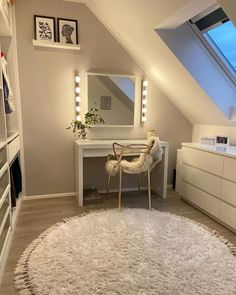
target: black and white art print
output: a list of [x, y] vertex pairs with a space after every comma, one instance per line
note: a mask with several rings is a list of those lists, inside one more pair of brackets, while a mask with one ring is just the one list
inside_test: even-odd
[[65, 19], [59, 18], [57, 19], [58, 35], [58, 42], [68, 44], [74, 44], [74, 45], [78, 44], [79, 40], [78, 35], [78, 24], [77, 20]]
[[42, 16], [34, 15], [34, 24], [35, 40], [39, 40], [47, 42], [55, 42], [56, 40], [55, 20], [55, 18], [54, 17]]

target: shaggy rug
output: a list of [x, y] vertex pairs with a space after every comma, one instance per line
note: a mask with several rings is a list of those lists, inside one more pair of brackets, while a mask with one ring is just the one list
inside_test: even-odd
[[236, 295], [236, 265], [235, 248], [220, 237], [214, 232], [197, 223], [185, 218], [168, 213], [138, 209], [124, 209], [121, 213], [116, 209], [89, 213], [88, 215], [74, 217], [57, 224], [47, 230], [26, 249], [19, 261], [16, 270], [16, 286], [20, 294], [29, 295], [67, 295], [108, 294], [135, 295], [139, 294], [184, 295], [203, 295], [207, 294], [218, 295]]

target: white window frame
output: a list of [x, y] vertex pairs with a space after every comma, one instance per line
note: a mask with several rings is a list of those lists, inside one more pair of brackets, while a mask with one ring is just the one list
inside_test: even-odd
[[195, 24], [189, 21], [190, 26], [197, 35], [199, 38], [201, 42], [210, 54], [219, 65], [232, 82], [233, 82], [234, 86], [236, 86], [236, 74], [234, 70], [227, 60], [226, 59], [221, 53], [217, 51], [211, 41], [207, 38], [203, 36], [203, 33], [207, 32], [207, 30], [201, 31], [199, 30]]

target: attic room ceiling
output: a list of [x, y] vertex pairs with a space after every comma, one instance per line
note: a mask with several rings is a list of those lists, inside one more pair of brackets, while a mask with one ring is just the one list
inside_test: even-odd
[[[180, 25], [188, 20], [195, 15], [206, 9], [212, 5], [218, 3], [214, 0], [98, 0], [64, 0], [69, 1], [84, 3], [96, 16], [143, 69], [146, 73], [167, 96], [192, 124], [232, 125], [233, 123], [229, 121], [217, 107], [211, 99], [189, 73], [161, 39], [154, 31], [155, 28], [173, 28]], [[232, 1], [227, 1], [232, 5]]]

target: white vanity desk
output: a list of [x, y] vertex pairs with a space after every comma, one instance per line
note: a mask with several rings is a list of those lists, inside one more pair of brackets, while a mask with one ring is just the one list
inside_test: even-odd
[[[145, 144], [147, 141], [147, 139], [136, 139], [122, 140], [118, 139], [116, 140], [79, 140], [75, 141], [75, 149], [76, 161], [75, 165], [76, 173], [76, 195], [78, 202], [79, 206], [83, 206], [83, 158], [98, 157], [105, 157], [109, 154], [113, 153], [112, 146], [113, 142], [118, 142], [125, 145], [130, 144]], [[161, 141], [161, 145], [164, 153], [163, 160], [160, 165], [155, 168], [152, 173], [152, 190], [159, 195], [164, 199], [167, 197], [167, 187], [168, 165], [168, 161], [169, 143], [167, 142]], [[104, 184], [106, 183], [104, 180]]]

